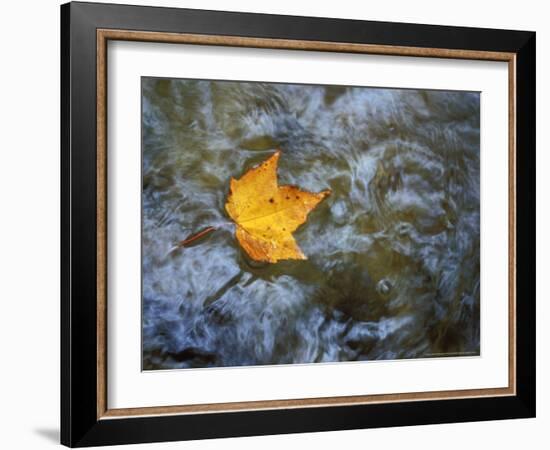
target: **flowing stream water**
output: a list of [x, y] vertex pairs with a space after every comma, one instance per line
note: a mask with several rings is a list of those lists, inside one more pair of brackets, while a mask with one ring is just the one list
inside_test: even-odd
[[[142, 108], [143, 159], [142, 224], [143, 366], [145, 370], [205, 367], [397, 359], [479, 354], [480, 252], [480, 99], [478, 93], [462, 92], [142, 78]], [[313, 193], [329, 188], [333, 193], [318, 206], [294, 235], [307, 260], [272, 263], [253, 262], [236, 242], [233, 225], [224, 208], [231, 177], [239, 178], [245, 171], [271, 156], [277, 148], [281, 150], [278, 173], [279, 184], [294, 184]], [[211, 225], [217, 230], [186, 247], [171, 251], [175, 243]]]

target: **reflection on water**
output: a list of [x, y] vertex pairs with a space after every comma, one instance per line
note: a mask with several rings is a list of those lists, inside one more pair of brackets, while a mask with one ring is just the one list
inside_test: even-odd
[[[143, 368], [158, 369], [392, 359], [479, 354], [479, 94], [475, 93], [162, 79], [143, 78]], [[315, 192], [330, 188], [333, 194], [322, 202], [294, 234], [308, 260], [265, 264], [251, 261], [236, 242], [233, 226], [224, 209], [230, 176], [240, 177], [246, 170], [270, 156], [278, 147], [283, 153], [279, 163], [279, 182]], [[208, 226], [219, 228], [190, 247], [169, 253], [173, 243]]]

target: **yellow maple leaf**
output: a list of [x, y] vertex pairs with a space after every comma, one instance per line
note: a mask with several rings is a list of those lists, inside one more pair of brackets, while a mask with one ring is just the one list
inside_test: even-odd
[[328, 190], [317, 193], [304, 191], [295, 186], [279, 186], [277, 180], [277, 167], [280, 151], [278, 151], [261, 164], [249, 170], [239, 179], [231, 178], [229, 195], [225, 205], [226, 211], [236, 224], [236, 239], [251, 258], [257, 261], [263, 261], [273, 263], [285, 259], [307, 259], [298, 246], [291, 233], [305, 222], [310, 211], [332, 191]]

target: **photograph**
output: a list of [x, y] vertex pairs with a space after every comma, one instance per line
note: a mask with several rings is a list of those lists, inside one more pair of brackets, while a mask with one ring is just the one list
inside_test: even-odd
[[357, 363], [423, 358], [480, 357], [480, 92], [196, 79], [141, 76], [141, 267], [142, 367], [143, 371], [321, 363]]
[[[24, 64], [7, 87], [34, 86], [41, 57], [51, 62], [43, 48], [46, 21], [54, 31], [60, 71], [51, 71], [39, 95], [60, 94], [39, 117], [52, 118], [8, 132], [7, 156], [21, 155], [21, 164], [8, 164], [9, 197], [29, 214], [27, 218], [4, 221], [25, 231], [22, 240], [5, 235], [15, 243], [36, 243], [37, 228], [45, 245], [56, 240], [42, 226], [45, 210], [56, 212], [60, 276], [41, 270], [50, 267], [53, 251], [42, 247], [7, 258], [26, 270], [6, 304], [30, 305], [17, 299], [24, 287], [59, 283], [59, 309], [35, 295], [44, 327], [59, 323], [58, 357], [39, 352], [57, 367], [45, 371], [58, 387], [58, 440], [68, 448], [131, 444], [200, 445], [198, 441], [224, 439], [224, 445], [265, 441], [267, 448], [283, 444], [324, 448], [363, 442], [423, 447], [490, 445], [516, 449], [525, 435], [534, 436], [541, 429], [537, 384], [537, 274], [536, 191], [537, 42], [541, 44], [541, 17], [519, 8], [502, 15], [478, 4], [451, 10], [410, 4], [336, 5], [324, 11], [284, 0], [270, 7], [250, 1], [229, 11], [215, 4], [161, 2], [153, 7], [141, 0], [138, 5], [73, 1], [59, 6], [57, 22], [38, 11], [40, 37], [11, 60]], [[38, 174], [57, 182], [60, 210], [51, 207], [52, 194], [27, 184]], [[45, 156], [43, 141], [52, 132], [60, 143], [60, 158]], [[16, 118], [27, 117], [20, 89], [11, 89], [18, 106], [5, 109]], [[45, 259], [35, 277], [29, 277], [28, 257]], [[32, 137], [38, 158], [30, 159], [20, 145]], [[21, 337], [21, 314], [10, 314], [14, 337]], [[36, 347], [36, 333], [22, 333], [29, 338], [13, 351]], [[37, 374], [31, 366], [48, 367], [33, 357], [20, 373]], [[51, 395], [50, 381], [25, 383]], [[40, 423], [37, 440], [56, 432]], [[28, 202], [13, 194], [20, 187], [29, 191]], [[59, 127], [53, 123], [52, 105], [59, 108]], [[21, 394], [16, 393], [12, 409], [19, 410]], [[18, 428], [14, 427], [13, 439], [23, 442]], [[449, 439], [450, 424], [460, 431]], [[429, 441], [418, 435], [429, 429]]]

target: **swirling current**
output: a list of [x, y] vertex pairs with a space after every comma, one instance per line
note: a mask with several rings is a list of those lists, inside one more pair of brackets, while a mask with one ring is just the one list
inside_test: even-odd
[[[151, 78], [142, 78], [142, 324], [143, 366], [144, 370], [207, 367], [373, 360], [470, 355], [480, 354], [480, 93], [464, 92]], [[269, 157], [277, 148], [282, 151], [278, 171], [280, 184], [293, 184], [314, 193], [329, 188], [333, 193], [316, 208], [294, 235], [307, 261], [282, 261], [275, 264], [253, 262], [237, 244], [233, 226], [224, 208], [230, 180]], [[185, 248], [173, 250], [173, 244], [211, 225], [217, 230]]]

